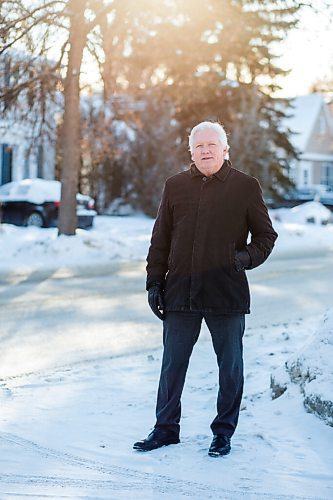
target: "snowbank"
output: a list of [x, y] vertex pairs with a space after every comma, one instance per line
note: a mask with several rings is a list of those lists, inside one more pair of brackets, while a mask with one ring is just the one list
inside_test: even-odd
[[118, 217], [96, 216], [94, 222], [94, 228], [90, 230], [78, 229], [75, 237], [62, 235], [58, 237], [56, 228], [18, 227], [7, 224], [0, 225], [0, 271], [17, 271], [21, 269], [42, 269], [66, 266], [92, 266], [114, 262], [120, 262], [145, 259], [150, 239], [153, 222], [150, 218], [143, 216], [128, 217], [124, 218]]
[[276, 209], [271, 211], [272, 218], [278, 221], [281, 221], [285, 223], [302, 224], [326, 224], [333, 221], [332, 215], [331, 211], [319, 202], [315, 201], [310, 201], [294, 207], [290, 209], [286, 208], [282, 208]]
[[333, 426], [333, 365], [332, 361], [333, 357], [333, 308], [325, 313], [317, 330], [306, 344], [302, 348], [302, 349], [286, 362], [285, 369], [279, 369], [271, 376], [271, 387], [273, 394], [273, 398], [279, 397], [287, 390], [289, 381], [299, 384], [303, 395], [305, 408], [310, 412], [315, 414], [322, 419], [329, 425]]
[[[62, 267], [107, 265], [111, 263], [145, 260], [148, 250], [154, 220], [143, 215], [134, 215], [125, 217], [109, 216], [99, 216], [95, 217], [93, 230], [86, 230], [78, 229], [75, 237], [57, 236], [57, 228], [18, 227], [6, 224], [0, 225], [0, 272], [5, 272], [27, 270], [52, 269]], [[327, 209], [319, 203], [311, 202], [292, 209], [279, 209], [270, 211], [273, 224], [279, 235], [271, 258], [277, 258], [290, 253], [298, 255], [333, 250], [333, 224], [323, 225], [318, 221], [327, 220]], [[305, 220], [316, 221], [316, 223], [306, 223]]]

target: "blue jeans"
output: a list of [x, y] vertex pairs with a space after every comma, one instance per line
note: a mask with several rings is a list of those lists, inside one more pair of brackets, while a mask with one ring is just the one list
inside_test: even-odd
[[199, 336], [202, 320], [204, 318], [211, 335], [219, 370], [219, 388], [217, 400], [217, 415], [211, 424], [212, 434], [222, 434], [231, 437], [236, 429], [243, 390], [243, 349], [242, 342], [245, 326], [245, 315], [225, 315], [212, 313], [185, 311], [178, 312], [168, 311], [164, 320], [163, 337], [164, 350], [157, 398], [155, 427], [166, 429], [179, 435], [181, 411], [181, 397], [190, 357], [194, 346]]

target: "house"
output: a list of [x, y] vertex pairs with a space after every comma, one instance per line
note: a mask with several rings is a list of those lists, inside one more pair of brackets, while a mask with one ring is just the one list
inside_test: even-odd
[[44, 138], [39, 139], [37, 143], [33, 144], [31, 136], [24, 123], [14, 123], [10, 119], [6, 120], [0, 118], [0, 185], [4, 184], [11, 181], [18, 181], [27, 178], [41, 178], [50, 180], [54, 179], [55, 162], [55, 149], [54, 145]]
[[[40, 100], [41, 90], [37, 85], [31, 89], [20, 93], [17, 98], [14, 106], [9, 106], [6, 101], [6, 97], [2, 97], [0, 104], [0, 185], [12, 181], [16, 181], [26, 178], [35, 178], [54, 179], [55, 161], [55, 146], [52, 136], [56, 129], [55, 118], [55, 108], [45, 99], [46, 118], [49, 125], [48, 134], [40, 134], [41, 125]], [[6, 90], [13, 87], [25, 77], [27, 71], [20, 71], [20, 63], [23, 68], [26, 61], [21, 53], [17, 52], [0, 56], [0, 93], [5, 95]], [[28, 100], [33, 100], [33, 105], [29, 111]], [[40, 71], [40, 65], [35, 69]]]
[[293, 162], [290, 166], [288, 174], [298, 188], [315, 184], [321, 184], [329, 186], [333, 189], [333, 118], [329, 106], [325, 101], [322, 95], [318, 93], [311, 94], [297, 97], [291, 100], [292, 108], [287, 111], [291, 116], [283, 120], [283, 125], [293, 132], [289, 139], [299, 154], [299, 160]]

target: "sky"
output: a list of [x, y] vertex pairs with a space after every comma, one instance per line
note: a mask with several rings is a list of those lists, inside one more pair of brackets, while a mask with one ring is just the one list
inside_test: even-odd
[[312, 84], [318, 80], [327, 78], [333, 81], [333, 32], [332, 28], [333, 20], [333, 0], [329, 0], [331, 5], [329, 8], [319, 7], [324, 2], [317, 0], [314, 4], [320, 8], [320, 12], [316, 13], [306, 8], [303, 13], [298, 27], [290, 32], [285, 41], [281, 43], [278, 50], [281, 56], [277, 61], [280, 66], [284, 69], [291, 70], [288, 76], [281, 79], [280, 83], [283, 88], [279, 95], [285, 97], [291, 97], [308, 93]]

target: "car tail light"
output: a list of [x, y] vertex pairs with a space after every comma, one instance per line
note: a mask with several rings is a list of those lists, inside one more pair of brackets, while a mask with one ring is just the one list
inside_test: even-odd
[[60, 201], [55, 201], [54, 204], [56, 208], [59, 208], [60, 206]]

